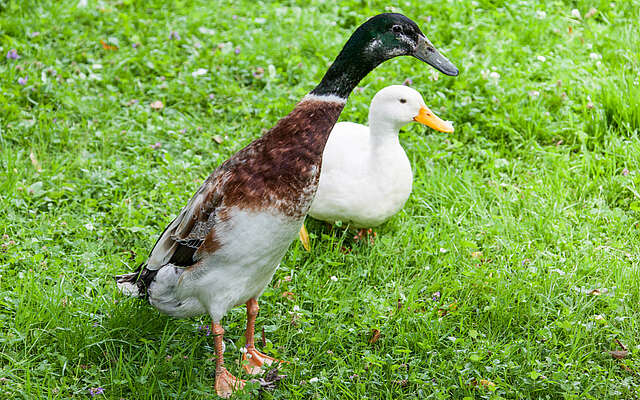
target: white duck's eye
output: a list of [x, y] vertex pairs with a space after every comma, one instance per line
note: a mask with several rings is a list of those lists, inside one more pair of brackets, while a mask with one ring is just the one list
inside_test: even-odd
[[400, 103], [404, 104], [405, 102], [406, 104], [407, 100], [403, 98], [399, 99]]
[[401, 33], [403, 30], [402, 26], [398, 25], [393, 25], [392, 27], [392, 31], [395, 33]]

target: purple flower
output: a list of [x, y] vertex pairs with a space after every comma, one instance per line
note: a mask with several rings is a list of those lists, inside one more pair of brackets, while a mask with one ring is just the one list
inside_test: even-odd
[[432, 294], [432, 301], [438, 301], [440, 299], [441, 295], [440, 291], [437, 291]]
[[403, 85], [407, 86], [411, 86], [413, 83], [412, 79], [410, 78], [408, 78], [404, 80]]
[[186, 134], [187, 130], [188, 129], [184, 128], [180, 130], [181, 135], [182, 134]]
[[239, 17], [236, 15], [232, 15], [232, 19], [235, 20]]
[[159, 142], [154, 143], [156, 144], [152, 144], [151, 143], [150, 148], [155, 150], [161, 148], [162, 144]]
[[90, 397], [94, 397], [97, 395], [104, 394], [104, 389], [100, 387], [96, 387], [98, 388], [90, 388], [89, 390], [89, 394], [92, 396]]
[[10, 49], [12, 50], [9, 50], [6, 56], [7, 59], [15, 60], [20, 58], [20, 57], [15, 49]]
[[172, 31], [171, 30], [169, 37], [170, 40], [180, 40], [180, 36], [178, 32]]
[[138, 43], [133, 43], [132, 46], [132, 48], [136, 49], [139, 45]]
[[211, 332], [211, 329], [209, 325], [203, 325], [199, 327], [198, 330], [207, 336], [210, 336]]
[[98, 327], [99, 325], [99, 324], [97, 321], [93, 323], [93, 327]]
[[238, 47], [236, 47], [234, 51], [236, 55], [239, 54], [240, 54], [240, 48]]
[[23, 86], [27, 84], [28, 78], [28, 76], [25, 76], [23, 79], [22, 77], [18, 79], [18, 83]]
[[57, 118], [54, 117], [52, 120], [52, 121], [54, 124], [57, 123]]
[[208, 96], [210, 100], [211, 100], [215, 99], [215, 95], [213, 94], [209, 94], [209, 96]]

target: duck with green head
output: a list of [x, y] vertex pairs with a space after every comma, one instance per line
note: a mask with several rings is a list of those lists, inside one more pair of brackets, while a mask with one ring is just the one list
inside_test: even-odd
[[215, 388], [219, 396], [226, 397], [245, 383], [231, 374], [224, 366], [222, 317], [233, 307], [243, 304], [247, 305], [245, 368], [249, 373], [260, 373], [260, 366], [276, 361], [256, 350], [254, 343], [254, 325], [258, 309], [257, 300], [269, 282], [292, 240], [294, 240], [309, 209], [318, 185], [323, 151], [328, 137], [342, 110], [349, 95], [361, 79], [382, 62], [401, 55], [414, 56], [446, 74], [455, 76], [459, 71], [437, 51], [413, 21], [401, 14], [380, 14], [368, 20], [355, 31], [319, 84], [270, 130], [220, 165], [208, 178], [160, 236], [146, 261], [135, 272], [118, 276], [116, 283], [125, 294], [145, 297], [160, 311], [176, 317], [187, 317], [207, 313], [211, 316], [217, 358]]

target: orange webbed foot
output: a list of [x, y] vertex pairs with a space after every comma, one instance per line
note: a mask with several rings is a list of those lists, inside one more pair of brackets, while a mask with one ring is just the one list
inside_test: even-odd
[[248, 347], [246, 353], [244, 353], [242, 358], [244, 362], [243, 363], [243, 367], [248, 374], [253, 375], [258, 375], [264, 373], [263, 367], [264, 365], [269, 366], [275, 362], [280, 364], [282, 361], [269, 356], [264, 354], [260, 352], [254, 347]]
[[219, 397], [224, 398], [229, 398], [234, 391], [240, 390], [244, 387], [245, 381], [241, 379], [237, 378], [229, 372], [226, 368], [222, 367], [216, 371], [215, 384], [215, 389]]

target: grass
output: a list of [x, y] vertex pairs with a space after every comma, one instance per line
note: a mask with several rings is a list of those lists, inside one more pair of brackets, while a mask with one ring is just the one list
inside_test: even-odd
[[[401, 137], [414, 169], [414, 191], [404, 210], [379, 229], [375, 245], [352, 242], [351, 233], [308, 220], [313, 249], [308, 253], [294, 242], [262, 298], [258, 329], [264, 327], [267, 353], [291, 361], [282, 371], [289, 377], [263, 398], [418, 399], [634, 399], [640, 395], [640, 303], [640, 75], [637, 1], [518, 1], [405, 1], [395, 9], [415, 19], [434, 43], [462, 70], [458, 78], [443, 77], [415, 60], [403, 58], [387, 62], [369, 75], [352, 95], [341, 119], [365, 122], [369, 99], [381, 88], [410, 79], [436, 113], [455, 122], [456, 134], [445, 136], [410, 124]], [[287, 113], [318, 81], [352, 30], [369, 16], [392, 9], [381, 1], [303, 2], [88, 0], [86, 8], [77, 1], [0, 0], [0, 236], [0, 399], [88, 398], [92, 387], [104, 389], [94, 397], [114, 399], [201, 399], [213, 397], [213, 341], [199, 330], [209, 319], [172, 320], [142, 302], [119, 295], [110, 276], [133, 268], [146, 257], [157, 236], [215, 167]], [[237, 374], [245, 308], [236, 308], [225, 319], [228, 365]], [[620, 349], [616, 339], [630, 350], [626, 358], [614, 359], [607, 351]], [[3, 57], [14, 48], [20, 59]], [[150, 107], [155, 100], [164, 103], [160, 111]], [[369, 343], [376, 329], [381, 334], [375, 343]], [[250, 397], [254, 386], [238, 397]], [[586, 19], [591, 6], [599, 11]]]

